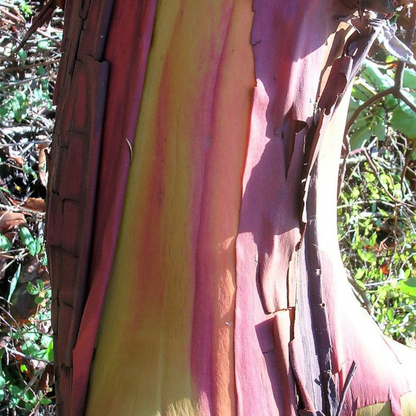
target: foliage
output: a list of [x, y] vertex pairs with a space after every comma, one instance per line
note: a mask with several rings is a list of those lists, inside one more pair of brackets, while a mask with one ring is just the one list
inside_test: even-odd
[[[396, 99], [392, 94], [381, 98], [371, 105], [356, 118], [354, 125], [354, 129], [350, 137], [351, 148], [356, 149], [368, 142], [374, 134], [379, 140], [384, 141], [386, 132], [387, 122], [394, 129], [405, 134], [410, 138], [416, 138], [416, 131], [414, 122], [416, 118], [415, 114], [403, 101]], [[361, 74], [354, 86], [352, 96], [349, 115], [351, 117], [355, 111], [378, 92], [385, 91], [394, 86], [394, 78], [396, 63], [389, 65], [377, 63], [368, 59], [364, 64]], [[414, 101], [414, 93], [410, 92], [416, 90], [416, 76], [412, 69], [406, 68], [404, 71], [404, 80], [403, 85], [409, 97]]]
[[55, 15], [50, 23], [39, 30], [28, 41], [23, 49], [17, 50], [18, 44], [31, 24], [31, 17], [39, 6], [39, 2], [19, 0], [1, 0], [0, 5], [0, 169], [0, 377], [0, 415], [54, 415], [53, 368], [53, 344], [50, 318], [51, 302], [51, 293], [44, 241], [44, 217], [46, 182], [45, 150], [49, 143], [53, 125], [54, 110], [52, 96], [59, 57], [59, 49], [62, 32], [62, 14]]
[[339, 218], [339, 239], [344, 263], [358, 298], [387, 335], [410, 346], [416, 347], [416, 273], [415, 269], [416, 257], [416, 163], [415, 159], [416, 119], [415, 107], [416, 89], [416, 73], [375, 47], [375, 54], [366, 61], [353, 87], [349, 113], [348, 131], [345, 144], [346, 153], [341, 170], [344, 178], [341, 188], [338, 212]]
[[[408, 147], [406, 139], [401, 135], [391, 135], [387, 133], [385, 141], [381, 142], [375, 137], [366, 147], [353, 150], [347, 159], [346, 177], [340, 197], [339, 214], [339, 232], [342, 255], [345, 266], [356, 282], [354, 286], [363, 304], [374, 317], [386, 334], [409, 345], [413, 345], [416, 329], [416, 305], [412, 297], [412, 291], [407, 288], [416, 276], [416, 234], [415, 193], [408, 178], [402, 176], [406, 161], [411, 152]], [[409, 167], [410, 175], [414, 176], [414, 170]]]
[[[374, 135], [381, 141], [385, 140], [387, 126], [390, 126], [394, 130], [403, 134], [410, 139], [416, 139], [416, 114], [406, 103], [399, 99], [395, 98], [391, 93], [386, 96], [382, 96], [360, 113], [355, 119], [353, 129], [349, 137], [351, 149], [355, 149], [359, 148], [370, 140]], [[375, 95], [393, 88], [395, 83], [395, 70], [397, 66], [397, 62], [393, 61], [391, 57], [387, 57], [385, 62], [380, 63], [367, 59], [363, 66], [360, 77], [357, 80], [353, 88], [352, 97], [349, 113], [349, 118], [353, 117], [355, 111], [363, 106], [368, 100], [372, 99]], [[403, 91], [407, 95], [409, 100], [414, 101], [416, 97], [416, 74], [414, 70], [406, 67], [403, 72]]]
[[[1, 388], [0, 392], [1, 408], [2, 414], [15, 413], [22, 415], [31, 414], [34, 408], [42, 411], [42, 407], [50, 406], [52, 402], [48, 395], [52, 381], [53, 343], [50, 328], [50, 290], [43, 287], [43, 283], [40, 279], [35, 286], [28, 282], [27, 292], [32, 295], [36, 294], [35, 302], [40, 305], [36, 314], [24, 325], [18, 322], [9, 314], [10, 321], [8, 334], [2, 338], [2, 348], [0, 352], [2, 359], [0, 382]], [[43, 414], [48, 414], [46, 408]]]
[[[23, 49], [16, 51], [18, 43], [16, 38], [11, 38], [8, 31], [3, 29], [0, 40], [3, 67], [1, 71], [0, 88], [0, 95], [2, 103], [0, 110], [0, 122], [4, 125], [10, 125], [14, 122], [22, 123], [24, 120], [26, 123], [43, 124], [45, 110], [52, 110], [52, 96], [53, 84], [50, 78], [50, 74], [45, 63], [51, 65], [57, 63], [58, 55], [56, 44], [51, 45], [50, 35], [46, 33], [43, 37], [38, 38], [30, 47], [27, 51]], [[17, 21], [22, 25], [21, 32], [23, 35], [27, 26], [20, 15]], [[20, 8], [27, 3], [19, 2]], [[51, 59], [44, 61], [47, 56]], [[25, 11], [29, 6], [24, 6]]]

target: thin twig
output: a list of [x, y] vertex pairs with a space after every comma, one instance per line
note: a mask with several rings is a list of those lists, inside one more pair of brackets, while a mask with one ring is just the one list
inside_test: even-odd
[[9, 87], [13, 87], [13, 86], [22, 84], [27, 83], [40, 79], [47, 77], [49, 75], [42, 75], [35, 77], [11, 82], [7, 83], [0, 83], [0, 89], [8, 88]]
[[[392, 94], [395, 98], [400, 99], [404, 102], [416, 113], [416, 105], [407, 98], [403, 92], [403, 80], [404, 70], [406, 65], [402, 62], [398, 62], [394, 80], [394, 86], [387, 89], [376, 94], [356, 109], [347, 123], [344, 134], [346, 136], [351, 127], [361, 112], [375, 102], [388, 95]], [[411, 14], [409, 22], [409, 26], [406, 32], [404, 43], [409, 47], [412, 45], [416, 27], [416, 4], [411, 9]]]
[[392, 94], [396, 91], [396, 87], [391, 87], [386, 90], [380, 92], [376, 94], [369, 99], [364, 103], [357, 108], [352, 115], [348, 121], [345, 128], [345, 135], [346, 135], [357, 118], [360, 113], [365, 109], [375, 102], [388, 95]]
[[55, 59], [47, 61], [32, 64], [23, 66], [17, 66], [0, 69], [0, 73], [12, 72], [17, 71], [27, 70], [32, 68], [49, 66], [60, 62], [60, 59]]
[[343, 390], [342, 389], [342, 394], [337, 411], [336, 416], [340, 416], [345, 403], [346, 395], [348, 391], [354, 375], [357, 368], [357, 365], [354, 360], [352, 363], [348, 374], [346, 380]]
[[57, 40], [44, 31], [40, 29], [37, 29], [36, 32], [42, 36], [48, 39], [54, 43], [59, 47], [61, 47], [61, 42]]
[[43, 359], [36, 357], [30, 356], [22, 353], [14, 349], [8, 348], [7, 345], [4, 349], [9, 353], [12, 355], [15, 355], [23, 358], [30, 361], [35, 360], [33, 361], [38, 361], [43, 362], [47, 364], [48, 364], [52, 363], [48, 360]]
[[[19, 325], [15, 319], [6, 309], [1, 306], [0, 305], [0, 309], [4, 314], [8, 315], [6, 316], [12, 320], [16, 326], [16, 328], [14, 328], [18, 331], [21, 331], [21, 329]], [[11, 325], [10, 327], [12, 327]]]
[[[2, 13], [11, 19], [15, 21], [15, 23], [24, 23], [25, 21], [21, 16], [19, 19], [19, 17], [9, 12], [2, 7], [1, 10]], [[14, 7], [13, 8], [14, 10]]]
[[409, 100], [403, 93], [401, 89], [400, 89], [392, 95], [396, 96], [394, 97], [400, 99], [401, 99], [410, 109], [416, 113], [416, 105]]
[[17, 143], [5, 144], [0, 144], [0, 148], [4, 148], [20, 146], [25, 145], [32, 144], [30, 145], [37, 144], [50, 144], [51, 142], [51, 140], [37, 140], [33, 141], [27, 142], [16, 144]]
[[383, 183], [380, 178], [378, 170], [371, 158], [366, 148], [361, 148], [359, 149], [364, 154], [378, 181], [380, 185], [387, 195], [397, 204], [403, 204], [403, 201], [398, 200], [398, 199], [391, 194], [387, 187]]
[[367, 296], [366, 291], [362, 289], [353, 277], [348, 274], [347, 275], [348, 280], [351, 285], [352, 285], [359, 295], [362, 304], [370, 315], [372, 315], [373, 311], [372, 310], [373, 308], [371, 303], [368, 299]]

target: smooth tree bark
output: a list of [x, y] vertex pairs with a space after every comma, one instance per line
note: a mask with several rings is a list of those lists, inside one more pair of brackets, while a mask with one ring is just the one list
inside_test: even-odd
[[[97, 415], [180, 416], [411, 415], [416, 412], [416, 353], [384, 337], [368, 315], [359, 307], [348, 285], [338, 249], [336, 209], [339, 158], [352, 80], [377, 34], [366, 13], [350, 15], [361, 7], [377, 9], [382, 19], [395, 4], [349, 0], [133, 0], [73, 0], [66, 3], [62, 62], [57, 89], [57, 122], [49, 163], [50, 175], [48, 205], [47, 238], [53, 287], [53, 315], [58, 415]], [[345, 21], [350, 19], [361, 19], [359, 32]]]

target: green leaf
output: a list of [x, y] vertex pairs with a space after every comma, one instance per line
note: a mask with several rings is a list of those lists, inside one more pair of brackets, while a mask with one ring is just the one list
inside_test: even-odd
[[23, 400], [25, 401], [25, 408], [28, 410], [32, 410], [36, 404], [38, 399], [37, 398], [31, 390], [27, 390], [23, 396]]
[[368, 122], [367, 120], [369, 116], [367, 112], [364, 109], [356, 119], [352, 127], [352, 128], [354, 131], [361, 128], [366, 127], [368, 127]]
[[50, 345], [53, 340], [53, 338], [52, 336], [47, 334], [43, 334], [40, 341], [41, 345], [45, 347], [46, 348]]
[[28, 341], [24, 343], [23, 343], [21, 347], [22, 353], [31, 357], [43, 359], [45, 358], [45, 349], [41, 349], [37, 344], [33, 343], [33, 341]]
[[11, 196], [12, 195], [10, 191], [9, 190], [5, 188], [0, 186], [0, 190], [5, 193]]
[[26, 289], [29, 294], [34, 295], [34, 296], [38, 294], [40, 290], [39, 289], [38, 287], [34, 285], [30, 282], [28, 282], [27, 287]]
[[40, 338], [40, 334], [38, 332], [34, 331], [29, 331], [24, 333], [24, 337], [25, 341], [31, 341], [32, 343], [36, 341]]
[[371, 183], [376, 181], [376, 176], [371, 172], [366, 172], [365, 175], [365, 179], [367, 183]]
[[411, 89], [416, 90], [416, 73], [414, 70], [407, 68], [404, 71], [403, 82], [403, 86]]
[[[368, 244], [371, 246], [374, 246], [376, 244], [377, 238], [377, 233], [373, 233], [371, 236]], [[371, 229], [372, 229], [372, 227], [368, 227]]]
[[27, 1], [21, 0], [19, 2], [19, 8], [26, 18], [30, 16], [33, 12], [32, 10], [32, 6], [29, 5]]
[[38, 75], [42, 76], [43, 75], [46, 73], [46, 69], [44, 67], [40, 66], [38, 68], [37, 66], [37, 71]]
[[23, 66], [24, 65], [27, 58], [27, 54], [23, 48], [19, 50], [18, 53], [17, 53], [22, 62]]
[[385, 141], [385, 123], [384, 119], [378, 119], [376, 123], [373, 124], [373, 134], [381, 141]]
[[52, 403], [52, 400], [47, 397], [45, 397], [40, 400], [40, 404], [44, 405], [48, 405]]
[[43, 256], [41, 260], [41, 264], [44, 266], [46, 266], [48, 264], [48, 260], [46, 252], [45, 253], [44, 251]]
[[9, 386], [8, 389], [11, 395], [10, 400], [9, 407], [12, 408], [17, 405], [20, 399], [20, 397], [22, 393], [22, 389], [17, 386], [12, 384], [12, 385]]
[[398, 106], [393, 110], [393, 114], [391, 122], [393, 128], [400, 131], [405, 135], [410, 138], [416, 138], [416, 115], [408, 106], [401, 102], [399, 106]]
[[40, 296], [38, 296], [35, 298], [35, 302], [38, 306], [39, 305], [44, 301], [44, 297]]
[[34, 97], [37, 102], [41, 102], [43, 98], [43, 93], [41, 89], [40, 88], [36, 88], [33, 92]]
[[20, 104], [24, 104], [27, 100], [27, 96], [25, 92], [23, 91], [18, 91], [15, 97], [18, 103]]
[[40, 238], [34, 239], [29, 230], [27, 227], [21, 227], [20, 230], [20, 234], [23, 245], [26, 246], [29, 252], [32, 256], [36, 255], [40, 253], [42, 244], [42, 240]]
[[[31, 175], [36, 179], [37, 179], [37, 175], [36, 173], [31, 166], [25, 163], [23, 166], [23, 170], [26, 174]], [[40, 97], [38, 101], [42, 101], [42, 97]], [[35, 90], [35, 92], [38, 91], [40, 90]], [[35, 95], [36, 97], [36, 94]]]
[[389, 175], [385, 174], [386, 173], [381, 173], [379, 176], [379, 178], [382, 184], [384, 184], [388, 189], [392, 189], [392, 181]]
[[370, 251], [362, 250], [358, 250], [357, 253], [360, 258], [365, 262], [372, 263], [376, 260], [376, 256], [374, 252]]
[[12, 246], [12, 245], [8, 238], [2, 234], [0, 234], [0, 246], [1, 250], [6, 251], [13, 247]]
[[15, 290], [20, 276], [21, 269], [21, 265], [20, 263], [17, 269], [10, 282], [9, 294], [7, 299], [9, 303]]
[[362, 279], [362, 278], [365, 274], [365, 269], [361, 268], [357, 270], [355, 275], [355, 279], [358, 280]]
[[[365, 89], [365, 84], [362, 80], [362, 83], [355, 85], [352, 90], [352, 97], [356, 99], [357, 100], [364, 102], [366, 101], [374, 95], [368, 90], [370, 89], [366, 88]], [[358, 105], [360, 104], [356, 103], [356, 107], [360, 106]]]
[[35, 239], [36, 249], [36, 254], [39, 254], [41, 252], [42, 246], [42, 240], [41, 238], [37, 238]]
[[393, 308], [388, 308], [390, 309], [386, 312], [388, 313], [386, 314], [389, 320], [389, 321], [393, 321], [394, 319], [395, 313]]
[[392, 108], [396, 106], [397, 106], [398, 102], [396, 98], [394, 98], [394, 96], [390, 94], [391, 95], [386, 96], [384, 99], [386, 107], [391, 109]]
[[370, 139], [372, 135], [372, 131], [366, 125], [366, 126], [365, 126], [361, 128], [355, 129], [354, 133], [351, 135], [350, 140], [351, 150], [355, 150], [362, 147], [366, 141]]
[[365, 79], [368, 83], [372, 85], [378, 90], [384, 90], [389, 88], [394, 85], [394, 80], [389, 76], [383, 72], [379, 69], [378, 65], [368, 60], [366, 60], [363, 65], [363, 71], [360, 76]]
[[38, 42], [37, 47], [38, 50], [47, 49], [49, 46], [49, 41], [47, 40], [42, 40]]
[[360, 195], [360, 190], [356, 187], [354, 187], [351, 193], [351, 198], [354, 199], [358, 198]]
[[[408, 90], [406, 89], [402, 89], [402, 92], [405, 97], [411, 103], [416, 104], [416, 93], [412, 93]], [[410, 110], [410, 113], [414, 115], [415, 113], [405, 102], [401, 101], [400, 104], [406, 112], [406, 109]]]
[[30, 232], [30, 230], [26, 227], [21, 227], [20, 230], [20, 235], [23, 245], [27, 247], [30, 243], [34, 242], [34, 239]]
[[29, 242], [27, 245], [28, 250], [31, 255], [34, 256], [40, 253], [41, 249], [41, 243], [39, 239], [35, 239], [35, 240]]
[[402, 292], [406, 295], [416, 300], [416, 278], [412, 278], [402, 282], [399, 287]]
[[53, 341], [52, 339], [47, 347], [46, 352], [46, 357], [48, 361], [53, 362], [54, 360], [54, 350]]

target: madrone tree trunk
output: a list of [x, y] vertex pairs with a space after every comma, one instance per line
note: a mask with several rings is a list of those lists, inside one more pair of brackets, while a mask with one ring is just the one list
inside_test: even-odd
[[377, 33], [363, 12], [360, 32], [346, 22], [359, 7], [377, 8], [397, 5], [391, 1], [321, 0], [75, 0], [66, 1], [63, 55], [57, 89], [57, 120], [49, 164], [50, 173], [47, 236], [54, 297], [53, 309], [58, 416], [175, 416], [416, 415], [416, 355], [408, 349], [385, 338], [356, 302], [345, 277], [337, 242], [336, 204], [339, 159], [351, 82]]

